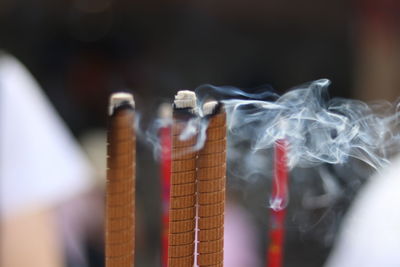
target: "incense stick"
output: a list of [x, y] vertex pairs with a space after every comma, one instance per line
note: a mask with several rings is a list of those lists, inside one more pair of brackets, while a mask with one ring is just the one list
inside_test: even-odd
[[[168, 225], [169, 221], [170, 193], [170, 187], [171, 165], [171, 127], [167, 125], [161, 128], [159, 135], [161, 147], [161, 158], [160, 162], [161, 172], [162, 203], [162, 230], [161, 257], [161, 267], [167, 267], [168, 263], [168, 231], [169, 227]], [[172, 115], [172, 109], [170, 104], [165, 103], [160, 106], [159, 113], [159, 117], [163, 119], [170, 119]]]
[[286, 140], [282, 139], [276, 142], [275, 147], [274, 178], [272, 188], [272, 207], [270, 215], [271, 216], [270, 220], [271, 224], [269, 233], [270, 243], [267, 253], [267, 267], [283, 267], [283, 252], [285, 229], [284, 225], [285, 221], [286, 210], [284, 205], [287, 200], [288, 189], [287, 168], [287, 147]]
[[136, 138], [133, 126], [135, 116], [133, 95], [126, 93], [116, 93], [111, 96], [110, 101], [109, 113], [108, 146], [106, 202], [105, 235], [105, 267], [130, 267], [134, 266], [135, 251], [135, 202]]
[[220, 107], [217, 102], [214, 101], [204, 104], [203, 111], [209, 122], [206, 134], [207, 138], [204, 147], [199, 151], [199, 155], [197, 163], [198, 168], [197, 173], [198, 182], [197, 186], [198, 198], [198, 251], [197, 262], [198, 266], [223, 266], [224, 228], [225, 195], [226, 181], [226, 113]]
[[196, 162], [197, 152], [193, 151], [195, 145], [197, 140], [197, 136], [193, 136], [186, 140], [181, 140], [181, 135], [187, 125], [188, 120], [195, 117], [194, 112], [196, 105], [196, 98], [194, 92], [188, 91], [179, 91], [175, 97], [173, 115], [172, 138], [171, 180], [170, 192], [169, 227], [168, 262], [168, 266], [173, 267], [192, 267], [194, 262], [195, 228], [196, 206]]

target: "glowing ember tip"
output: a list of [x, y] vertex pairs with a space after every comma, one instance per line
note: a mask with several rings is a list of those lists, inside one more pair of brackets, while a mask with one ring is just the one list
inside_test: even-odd
[[130, 105], [133, 109], [135, 106], [135, 104], [133, 95], [129, 93], [123, 92], [118, 92], [120, 93], [115, 93], [111, 95], [110, 99], [109, 110], [109, 115], [112, 115], [115, 109], [123, 105]]
[[190, 108], [194, 109], [196, 106], [196, 95], [193, 91], [185, 90], [181, 90], [175, 95], [175, 99], [174, 103], [176, 108], [181, 109], [186, 108]]
[[218, 102], [216, 101], [208, 101], [210, 102], [206, 102], [203, 106], [203, 114], [206, 115], [210, 115], [214, 113], [218, 105]]

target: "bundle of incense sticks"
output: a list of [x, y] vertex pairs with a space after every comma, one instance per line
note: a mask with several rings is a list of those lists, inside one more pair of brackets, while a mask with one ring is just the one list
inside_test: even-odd
[[[267, 253], [267, 267], [279, 267], [283, 266], [283, 252], [285, 228], [285, 220], [286, 210], [284, 206], [287, 199], [288, 190], [287, 149], [287, 144], [285, 138], [277, 141], [275, 145], [274, 172], [274, 178], [272, 188], [272, 202], [276, 202], [272, 207], [270, 215], [270, 223], [271, 221], [269, 236], [270, 242]], [[274, 207], [275, 204], [278, 207]]]
[[173, 113], [171, 164], [169, 224], [168, 264], [171, 267], [192, 267], [194, 263], [195, 229], [196, 205], [196, 162], [197, 152], [193, 149], [197, 141], [197, 136], [193, 136], [186, 140], [182, 140], [181, 136], [189, 120], [195, 117], [196, 99], [194, 92], [188, 91], [179, 91], [175, 97]]
[[134, 126], [134, 119], [135, 115], [133, 95], [126, 93], [116, 93], [111, 96], [109, 111], [108, 148], [106, 198], [105, 239], [105, 263], [106, 267], [130, 267], [134, 266], [135, 238], [135, 183], [136, 140]]
[[198, 182], [197, 186], [198, 198], [198, 244], [197, 253], [198, 251], [197, 262], [198, 266], [223, 266], [224, 228], [225, 195], [226, 181], [226, 114], [216, 100], [205, 104], [203, 108], [204, 115], [209, 121], [208, 127], [206, 131], [206, 140], [204, 146], [199, 152], [197, 163], [197, 176]]

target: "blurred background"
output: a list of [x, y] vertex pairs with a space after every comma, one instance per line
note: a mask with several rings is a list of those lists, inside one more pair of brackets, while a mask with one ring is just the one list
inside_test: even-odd
[[[158, 105], [164, 101], [170, 101], [178, 89], [193, 89], [202, 84], [229, 85], [245, 88], [268, 84], [281, 93], [296, 85], [321, 78], [329, 78], [332, 82], [330, 95], [367, 100], [384, 99], [394, 101], [400, 93], [400, 50], [399, 19], [400, 3], [394, 0], [317, 1], [313, 0], [294, 1], [224, 0], [219, 1], [195, 0], [188, 1], [174, 0], [167, 1], [83, 0], [56, 1], [40, 0], [1, 0], [0, 5], [0, 49], [19, 60], [33, 76], [90, 160], [89, 186], [77, 194], [62, 201], [45, 205], [48, 212], [56, 222], [56, 235], [61, 235], [68, 248], [62, 248], [57, 260], [64, 266], [102, 266], [103, 257], [102, 230], [102, 198], [105, 175], [105, 133], [107, 117], [107, 103], [110, 92], [128, 88], [134, 93], [137, 107], [143, 117], [142, 124], [146, 125], [156, 114]], [[335, 174], [341, 183], [342, 197], [326, 206], [305, 210], [300, 201], [301, 193], [294, 191], [290, 209], [297, 210], [289, 220], [285, 266], [323, 266], [330, 251], [342, 217], [353, 198], [369, 174], [357, 173], [349, 186], [341, 178], [347, 171], [325, 166], [324, 171]], [[161, 211], [157, 162], [153, 160], [152, 151], [146, 144], [138, 143], [138, 182], [138, 227], [142, 230], [137, 242], [137, 260], [140, 266], [159, 266]], [[246, 185], [246, 193], [236, 182], [231, 188], [232, 199], [247, 212], [256, 236], [264, 236], [268, 220], [264, 194], [268, 183]], [[320, 170], [301, 170], [292, 187], [310, 187], [316, 195], [320, 190]], [[261, 238], [253, 254], [261, 260], [257, 264], [263, 265], [266, 240]], [[73, 240], [65, 240], [65, 236], [72, 236], [71, 231], [79, 237]], [[7, 230], [10, 224], [5, 218], [2, 223]], [[29, 237], [23, 235], [16, 245]], [[87, 210], [94, 213], [88, 217]]]

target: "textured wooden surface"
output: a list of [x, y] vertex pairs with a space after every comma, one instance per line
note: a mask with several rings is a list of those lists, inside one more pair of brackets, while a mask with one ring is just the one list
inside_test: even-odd
[[192, 267], [194, 262], [196, 203], [196, 166], [197, 152], [192, 150], [197, 140], [197, 136], [193, 136], [186, 140], [181, 140], [180, 136], [187, 124], [188, 118], [189, 120], [191, 115], [183, 116], [174, 112], [174, 122], [172, 128], [172, 150], [171, 175], [169, 223], [168, 267]]
[[211, 115], [207, 131], [207, 138], [204, 146], [199, 152], [197, 163], [197, 173], [198, 213], [198, 251], [197, 262], [198, 266], [223, 266], [224, 226], [225, 197], [226, 179], [226, 113], [222, 111], [212, 116]]
[[122, 107], [115, 110], [109, 121], [108, 140], [108, 146], [106, 198], [105, 240], [105, 263], [106, 267], [130, 267], [134, 266], [135, 250], [135, 177], [136, 141], [135, 132], [133, 127], [134, 123], [134, 110], [129, 107]]

